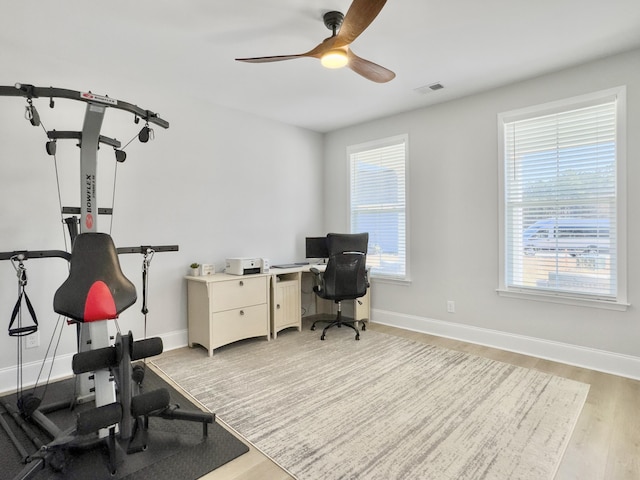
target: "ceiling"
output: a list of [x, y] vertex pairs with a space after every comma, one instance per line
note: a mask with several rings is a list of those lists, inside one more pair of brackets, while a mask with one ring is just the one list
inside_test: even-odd
[[[28, 83], [109, 94], [130, 102], [133, 98], [122, 89], [139, 91], [138, 83], [168, 94], [187, 91], [204, 109], [213, 104], [233, 108], [319, 132], [323, 132], [452, 99], [613, 54], [640, 47], [640, 0], [390, 0], [366, 31], [350, 46], [357, 55], [393, 70], [397, 76], [390, 83], [378, 84], [367, 80], [348, 69], [327, 70], [313, 57], [263, 64], [236, 63], [235, 58], [305, 53], [330, 35], [321, 18], [327, 10], [347, 11], [352, 0], [233, 0], [223, 1], [193, 0], [114, 0], [93, 3], [85, 0], [23, 0], [19, 2], [5, 1], [0, 25], [0, 84]], [[424, 87], [439, 82], [445, 87], [437, 92]]]

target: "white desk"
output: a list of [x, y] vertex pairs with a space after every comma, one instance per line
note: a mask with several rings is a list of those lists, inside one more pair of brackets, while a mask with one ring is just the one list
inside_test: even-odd
[[[286, 328], [296, 328], [300, 331], [302, 327], [302, 317], [320, 314], [336, 314], [336, 303], [318, 297], [312, 290], [313, 280], [310, 269], [314, 267], [321, 271], [327, 268], [325, 264], [310, 264], [287, 268], [271, 268], [268, 273], [238, 276], [221, 273], [209, 276], [186, 276], [188, 291], [188, 346], [200, 345], [207, 349], [211, 357], [215, 348], [246, 338], [262, 336], [277, 338], [277, 333]], [[343, 315], [358, 321], [368, 321], [370, 317], [370, 289], [367, 294], [358, 300], [343, 302]]]
[[[334, 302], [321, 298], [313, 292], [313, 277], [310, 271], [314, 267], [322, 272], [326, 269], [326, 264], [310, 264], [289, 268], [271, 268], [269, 273], [275, 276], [287, 277], [292, 274], [298, 273], [299, 284], [297, 288], [299, 292], [300, 303], [297, 311], [299, 312], [294, 323], [278, 328], [278, 323], [274, 325], [272, 316], [272, 332], [273, 338], [277, 338], [277, 332], [290, 326], [297, 327], [300, 331], [302, 318], [320, 314], [328, 314], [333, 315], [337, 314], [337, 306]], [[342, 302], [343, 315], [348, 318], [352, 318], [357, 321], [369, 321], [370, 317], [370, 287], [365, 296], [353, 301], [346, 301]], [[272, 300], [272, 311], [277, 305]]]

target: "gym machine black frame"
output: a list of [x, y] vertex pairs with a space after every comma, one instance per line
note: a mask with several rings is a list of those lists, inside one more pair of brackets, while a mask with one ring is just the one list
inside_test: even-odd
[[[110, 208], [96, 208], [97, 173], [97, 154], [100, 143], [114, 147], [117, 162], [124, 162], [126, 157], [118, 140], [99, 135], [107, 108], [116, 108], [134, 114], [135, 124], [141, 119], [146, 123], [138, 135], [140, 142], [147, 142], [151, 132], [150, 123], [166, 129], [170, 124], [151, 110], [142, 109], [136, 105], [106, 96], [91, 93], [52, 87], [38, 87], [28, 84], [17, 83], [13, 86], [0, 86], [0, 96], [23, 97], [27, 99], [26, 116], [35, 127], [40, 125], [39, 115], [31, 100], [37, 98], [49, 98], [49, 107], [54, 108], [54, 97], [85, 102], [86, 106], [83, 128], [81, 132], [47, 130], [49, 141], [46, 146], [47, 153], [55, 155], [55, 142], [59, 139], [78, 139], [80, 149], [80, 207], [62, 207], [62, 214], [79, 214], [80, 233], [97, 232], [98, 214], [114, 214]], [[86, 361], [73, 362], [86, 365], [73, 369], [79, 377], [74, 398], [71, 402], [83, 403], [94, 399], [97, 409], [108, 410], [116, 401], [115, 383], [110, 381], [111, 374], [125, 383], [125, 406], [133, 406], [134, 413], [126, 412], [122, 417], [121, 433], [133, 437], [133, 418], [140, 415], [147, 417], [154, 403], [160, 408], [167, 403], [164, 396], [142, 399], [137, 406], [127, 380], [133, 374], [130, 363], [141, 355], [156, 354], [162, 351], [161, 339], [155, 338], [133, 342], [131, 335], [118, 335], [114, 346], [110, 345], [106, 320], [78, 324], [78, 358]], [[49, 445], [35, 442], [40, 450], [31, 455], [12, 438], [27, 465], [16, 478], [27, 479], [46, 466], [48, 455], [61, 447], [74, 444], [73, 432], [61, 432], [44, 414], [52, 409], [70, 406], [68, 401], [63, 405], [40, 407], [28, 413], [29, 418], [55, 438]], [[110, 417], [117, 418], [106, 410], [97, 422], [86, 415], [79, 420], [76, 430], [83, 435], [99, 429], [99, 441], [106, 441], [109, 451], [109, 468], [114, 472], [117, 464], [114, 426], [108, 427]], [[203, 436], [207, 436], [207, 424], [215, 421], [215, 414], [180, 412], [175, 406], [155, 409], [152, 414], [165, 418], [195, 421], [203, 423]], [[24, 261], [29, 259], [58, 257], [70, 261], [72, 254], [59, 250], [18, 251], [0, 252], [0, 260]], [[117, 254], [140, 253], [146, 256], [158, 252], [178, 251], [178, 245], [118, 247]], [[92, 363], [92, 357], [113, 358], [112, 350], [118, 352], [118, 365], [88, 371], [86, 366]], [[64, 220], [67, 225], [72, 243], [78, 234], [78, 218], [72, 217]], [[145, 437], [131, 439], [138, 443], [130, 448], [131, 452], [142, 450]], [[20, 413], [11, 408], [10, 414], [19, 422]], [[146, 291], [142, 311], [146, 315]], [[23, 425], [22, 429], [28, 430], [28, 425]]]

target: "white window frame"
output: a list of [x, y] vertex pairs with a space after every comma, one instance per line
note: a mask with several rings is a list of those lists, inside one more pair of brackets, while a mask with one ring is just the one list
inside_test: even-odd
[[[352, 154], [355, 154], [388, 146], [402, 144], [404, 145], [404, 193], [405, 197], [404, 202], [404, 232], [405, 230], [404, 242], [405, 262], [403, 275], [387, 274], [376, 272], [374, 268], [371, 272], [371, 278], [376, 280], [387, 281], [393, 283], [410, 283], [409, 257], [410, 253], [409, 242], [409, 196], [408, 183], [409, 173], [408, 134], [403, 134], [349, 146], [347, 148], [347, 168], [348, 172], [347, 177], [349, 180], [347, 185], [348, 215], [349, 231], [352, 231], [352, 214], [351, 195], [352, 191], [351, 187], [352, 183]], [[370, 259], [373, 252], [368, 252], [368, 264], [371, 264]]]
[[[503, 296], [582, 306], [625, 311], [629, 305], [627, 301], [627, 198], [626, 155], [626, 87], [622, 86], [593, 93], [498, 114], [499, 190], [499, 279], [498, 294]], [[572, 110], [601, 103], [609, 99], [616, 99], [616, 202], [617, 248], [616, 279], [617, 291], [614, 299], [603, 299], [586, 295], [574, 295], [541, 290], [507, 287], [507, 259], [505, 177], [505, 124], [519, 120]]]

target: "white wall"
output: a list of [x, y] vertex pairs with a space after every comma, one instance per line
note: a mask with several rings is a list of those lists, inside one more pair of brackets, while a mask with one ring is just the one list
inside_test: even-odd
[[[118, 166], [114, 221], [112, 233], [116, 246], [179, 245], [179, 253], [157, 253], [151, 262], [147, 334], [186, 342], [186, 286], [183, 278], [191, 262], [212, 263], [221, 271], [226, 257], [245, 256], [269, 257], [273, 263], [303, 259], [305, 235], [322, 233], [322, 135], [213, 105], [203, 104], [196, 94], [156, 84], [152, 87], [129, 78], [126, 89], [122, 78], [113, 77], [113, 91], [92, 90], [159, 112], [171, 125], [167, 131], [155, 126], [155, 140], [144, 145], [135, 140], [127, 149], [127, 162]], [[0, 251], [70, 249], [65, 243], [60, 220], [53, 158], [45, 153], [46, 134], [23, 119], [25, 99], [0, 96]], [[66, 277], [66, 261], [55, 259], [28, 260], [28, 282], [27, 291], [37, 311], [41, 327], [41, 347], [22, 351], [27, 368], [25, 384], [39, 365], [58, 318], [52, 308], [53, 293]], [[63, 206], [79, 206], [79, 151], [73, 140], [58, 141], [58, 162]], [[47, 99], [35, 100], [46, 129], [81, 131], [85, 105], [61, 98], [50, 111]], [[118, 324], [124, 332], [132, 330], [137, 339], [145, 333], [141, 304], [141, 255], [120, 255], [123, 272], [137, 285], [138, 302], [122, 314]], [[17, 295], [17, 278], [10, 263], [0, 261], [0, 321], [6, 330]], [[16, 388], [17, 341], [4, 333], [0, 337], [0, 391]], [[126, 142], [136, 135], [143, 124], [135, 125], [131, 114], [111, 109], [107, 111], [101, 134]], [[110, 146], [99, 150], [98, 207], [110, 207], [115, 161]], [[13, 85], [17, 79], [39, 85], [74, 89], [79, 88], [72, 78], [28, 78], [24, 71], [9, 79], [6, 69], [0, 77], [0, 85]], [[56, 372], [70, 372], [70, 356], [75, 349], [75, 329], [66, 325], [57, 355], [63, 360]], [[107, 78], [93, 78], [88, 72], [82, 83], [110, 84]], [[109, 217], [100, 217], [98, 231], [109, 231]]]
[[[2, 86], [21, 81], [74, 89], [89, 88], [158, 112], [171, 123], [169, 130], [156, 129], [156, 140], [145, 145], [134, 142], [127, 148], [128, 160], [118, 168], [113, 236], [117, 245], [179, 244], [180, 252], [157, 254], [152, 263], [147, 334], [182, 340], [186, 330], [186, 288], [182, 277], [191, 261], [215, 263], [219, 269], [227, 256], [267, 256], [274, 262], [292, 261], [303, 256], [303, 236], [348, 229], [346, 146], [404, 133], [410, 135], [410, 225], [411, 285], [401, 285], [373, 282], [373, 320], [523, 351], [558, 358], [573, 363], [564, 354], [606, 353], [594, 367], [640, 377], [606, 363], [623, 360], [635, 368], [640, 360], [640, 324], [636, 305], [640, 299], [640, 256], [634, 247], [640, 243], [640, 192], [636, 187], [640, 178], [640, 141], [635, 132], [640, 131], [640, 51], [636, 51], [470, 97], [337, 131], [325, 136], [212, 105], [203, 104], [194, 90], [188, 92], [157, 82], [144, 82], [107, 71], [83, 73], [82, 86], [76, 81], [77, 71], [42, 69], [38, 62], [24, 62], [0, 76]], [[627, 84], [628, 115], [629, 253], [628, 277], [630, 310], [618, 312], [504, 298], [497, 296], [498, 175], [496, 115], [501, 112], [621, 85]], [[53, 160], [44, 152], [45, 134], [23, 119], [25, 99], [0, 97], [0, 252], [21, 249], [66, 249], [60, 222]], [[67, 274], [62, 259], [30, 260], [28, 292], [39, 315], [43, 347], [23, 351], [29, 372], [36, 372], [58, 317], [52, 312], [52, 296]], [[59, 141], [58, 157], [63, 205], [78, 205], [78, 150], [72, 141]], [[37, 101], [46, 128], [81, 130], [85, 105], [60, 99], [53, 111], [44, 99]], [[15, 274], [9, 262], [0, 262], [0, 320], [7, 326], [17, 291]], [[0, 335], [0, 392], [15, 387], [16, 340]], [[140, 129], [125, 112], [107, 111], [102, 133], [126, 143]], [[99, 206], [110, 206], [114, 163], [111, 148], [100, 149]], [[121, 316], [120, 327], [140, 338], [144, 327], [140, 301]], [[66, 325], [58, 354], [66, 363], [57, 369], [67, 373], [75, 339], [74, 329]], [[141, 292], [140, 255], [120, 256], [124, 271]], [[456, 301], [456, 314], [446, 314], [446, 300]], [[100, 231], [108, 230], [108, 220], [101, 218]]]
[[[325, 224], [329, 230], [348, 229], [346, 146], [405, 133], [409, 133], [409, 219], [411, 284], [405, 285], [373, 282], [373, 320], [454, 337], [463, 338], [576, 363], [589, 363], [569, 357], [579, 355], [606, 358], [601, 364], [588, 366], [609, 371], [616, 369], [606, 362], [627, 361], [626, 368], [638, 370], [617, 372], [640, 377], [640, 322], [637, 305], [640, 300], [640, 218], [637, 213], [640, 206], [640, 135], [640, 50], [632, 52], [453, 101], [337, 131], [327, 135], [325, 143]], [[627, 84], [628, 140], [628, 297], [631, 307], [625, 312], [621, 312], [500, 297], [496, 292], [498, 285], [498, 162], [497, 113]], [[446, 313], [446, 300], [456, 301], [456, 314]], [[559, 346], [572, 353], [566, 357], [550, 352]]]

